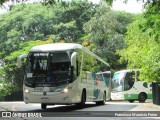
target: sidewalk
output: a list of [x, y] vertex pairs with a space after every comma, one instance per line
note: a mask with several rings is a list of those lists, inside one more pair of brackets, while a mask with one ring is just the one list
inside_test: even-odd
[[160, 105], [152, 104], [154, 103], [151, 102], [147, 103], [143, 103], [140, 105], [130, 110], [131, 111], [138, 111], [136, 110], [141, 111], [160, 111]]
[[152, 104], [154, 103], [149, 103], [149, 107], [154, 109], [158, 111], [160, 111], [160, 105]]

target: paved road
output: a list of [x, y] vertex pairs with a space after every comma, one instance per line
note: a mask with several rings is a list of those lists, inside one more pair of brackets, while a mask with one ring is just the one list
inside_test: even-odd
[[[106, 102], [106, 104], [102, 106], [97, 106], [93, 103], [87, 103], [85, 107], [83, 109], [79, 109], [74, 105], [62, 105], [48, 106], [46, 110], [42, 110], [40, 107], [40, 104], [26, 104], [23, 102], [0, 102], [0, 111], [6, 111], [10, 112], [11, 111], [15, 112], [18, 111], [19, 113], [23, 113], [27, 112], [27, 116], [29, 112], [30, 113], [37, 113], [37, 115], [43, 116], [42, 118], [37, 118], [37, 120], [44, 120], [44, 119], [48, 120], [52, 119], [54, 118], [53, 117], [46, 117], [44, 118], [44, 116], [55, 116], [54, 119], [55, 120], [63, 120], [65, 117], [65, 120], [75, 120], [73, 119], [80, 120], [85, 120], [83, 119], [90, 120], [97, 120], [101, 119], [102, 120], [106, 120], [106, 118], [110, 120], [123, 120], [130, 119], [134, 120], [141, 119], [149, 120], [154, 119], [160, 119], [160, 117], [154, 117], [154, 113], [152, 116], [145, 116], [145, 114], [152, 113], [154, 112], [159, 115], [160, 113], [160, 106], [155, 105], [150, 101], [145, 102], [147, 103], [140, 103], [138, 102], [130, 103], [126, 101], [108, 101], [110, 102]], [[32, 117], [22, 117], [20, 118], [16, 118], [16, 119], [26, 120], [31, 119], [36, 119]], [[138, 115], [141, 114], [140, 118], [138, 117], [134, 118], [133, 116], [127, 116], [133, 113], [138, 114]], [[122, 114], [122, 112], [123, 111], [133, 111], [125, 114]], [[15, 119], [15, 118], [2, 118], [3, 119]], [[144, 113], [143, 112], [143, 111], [148, 111]], [[110, 113], [112, 117], [107, 117], [110, 116]], [[122, 115], [123, 117], [122, 117], [118, 115]], [[116, 116], [115, 114], [117, 113], [117, 115]], [[138, 113], [136, 112], [137, 110], [138, 112]], [[115, 116], [112, 115], [114, 114], [115, 115]], [[115, 112], [110, 112], [113, 111]], [[125, 116], [126, 114], [126, 117], [124, 117]]]

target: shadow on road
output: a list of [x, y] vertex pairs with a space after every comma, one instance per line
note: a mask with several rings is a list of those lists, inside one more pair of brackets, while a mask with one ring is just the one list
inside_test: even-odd
[[83, 109], [87, 108], [96, 107], [98, 106], [95, 104], [86, 104], [83, 108], [79, 108], [75, 105], [68, 105], [64, 106], [66, 105], [62, 106], [53, 106], [53, 108], [50, 107], [44, 110], [42, 109], [35, 110], [31, 110], [32, 113], [33, 111], [36, 112], [44, 112], [42, 111], [47, 112], [69, 112]]
[[78, 108], [76, 105], [59, 106], [55, 106], [54, 108], [54, 105], [52, 109], [52, 107], [50, 107], [44, 110], [41, 109], [29, 111], [26, 112], [38, 112], [42, 113], [42, 116], [53, 117], [53, 116], [56, 117], [114, 117], [117, 110], [118, 114], [119, 113], [126, 111], [128, 111], [137, 106], [138, 105], [126, 105], [122, 104], [116, 105], [117, 104], [113, 105], [114, 104], [98, 105], [98, 106], [95, 104], [86, 104], [83, 109]]
[[34, 112], [32, 111], [37, 112], [64, 112], [79, 111], [129, 111], [137, 106], [138, 105], [129, 104], [131, 105], [119, 104], [108, 104], [104, 105], [88, 104], [84, 104], [86, 105], [82, 108], [81, 109], [79, 108], [75, 105], [58, 106], [56, 106], [50, 107], [44, 110], [40, 108], [41, 109], [30, 110], [30, 112]]

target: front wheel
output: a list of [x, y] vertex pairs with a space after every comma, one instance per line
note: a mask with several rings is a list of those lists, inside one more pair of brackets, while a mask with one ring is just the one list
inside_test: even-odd
[[77, 107], [79, 108], [83, 108], [85, 106], [86, 98], [86, 94], [83, 90], [81, 98], [81, 102], [76, 104]]

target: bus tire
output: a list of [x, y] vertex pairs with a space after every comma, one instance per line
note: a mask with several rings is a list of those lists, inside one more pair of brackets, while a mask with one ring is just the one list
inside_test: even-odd
[[47, 107], [47, 105], [42, 103], [41, 105], [41, 109], [46, 109]]
[[131, 103], [132, 103], [136, 100], [127, 100]]
[[105, 105], [106, 99], [106, 92], [104, 92], [103, 96], [103, 100], [101, 101], [96, 101], [96, 105]]
[[77, 107], [80, 108], [84, 108], [86, 100], [86, 91], [84, 89], [81, 96], [81, 102], [76, 104]]
[[140, 103], [144, 103], [146, 101], [147, 97], [146, 93], [140, 93], [138, 96], [138, 100]]

